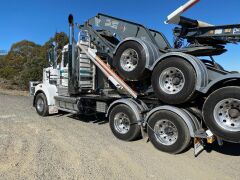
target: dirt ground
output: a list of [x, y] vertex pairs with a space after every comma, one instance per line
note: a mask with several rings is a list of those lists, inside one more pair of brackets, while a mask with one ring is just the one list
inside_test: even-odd
[[170, 155], [156, 150], [146, 139], [142, 139], [132, 142], [126, 142], [116, 139], [111, 132], [107, 122], [88, 117], [75, 117], [69, 114], [60, 114], [44, 118], [37, 115], [34, 108], [31, 105], [31, 98], [26, 96], [17, 96], [0, 94], [0, 180], [23, 179], [96, 179], [192, 179], [239, 179], [240, 175], [240, 145], [234, 144], [226, 144], [222, 147], [214, 146], [208, 147], [208, 151], [204, 151], [201, 155], [196, 158], [193, 155], [193, 148], [179, 155]]

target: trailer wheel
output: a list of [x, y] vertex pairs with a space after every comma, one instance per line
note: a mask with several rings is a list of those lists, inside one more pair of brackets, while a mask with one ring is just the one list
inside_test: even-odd
[[164, 110], [160, 110], [152, 115], [149, 120], [148, 122], [148, 126], [147, 130], [149, 138], [153, 145], [159, 150], [169, 153], [173, 154], [177, 154], [181, 152], [187, 148], [190, 143], [191, 138], [189, 130], [186, 124], [182, 118], [178, 115], [177, 114], [170, 111]]
[[191, 65], [190, 63], [177, 57], [173, 57], [165, 60], [161, 62], [154, 68], [152, 76], [152, 86], [155, 93], [158, 98], [162, 101], [169, 104], [179, 104], [184, 103], [191, 99], [193, 97], [195, 90], [196, 78], [196, 74], [194, 69]]
[[234, 142], [239, 143], [240, 141], [240, 88], [238, 87], [225, 87], [216, 91], [209, 95], [209, 96], [205, 102], [203, 108], [203, 114], [204, 120], [207, 126], [213, 133], [214, 134], [219, 137], [226, 141]]
[[46, 97], [43, 93], [40, 93], [36, 96], [35, 101], [35, 106], [37, 113], [41, 116], [47, 116], [49, 111]]
[[141, 133], [140, 127], [137, 123], [137, 119], [136, 116], [129, 106], [121, 104], [116, 106], [111, 110], [109, 117], [109, 122], [112, 133], [113, 131], [114, 136], [121, 140], [130, 141], [134, 140], [140, 136], [140, 131]]
[[126, 41], [118, 48], [114, 57], [113, 62], [114, 65], [117, 71], [124, 79], [129, 80], [140, 80], [145, 79], [147, 74], [147, 70], [145, 69], [146, 61], [146, 53], [144, 49], [138, 42], [132, 41]]

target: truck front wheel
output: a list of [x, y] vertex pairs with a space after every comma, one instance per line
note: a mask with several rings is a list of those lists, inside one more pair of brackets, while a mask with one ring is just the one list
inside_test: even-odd
[[186, 149], [189, 144], [191, 139], [189, 130], [186, 124], [182, 118], [178, 115], [177, 114], [170, 111], [164, 110], [160, 110], [152, 115], [149, 120], [148, 122], [148, 126], [147, 130], [149, 138], [152, 143], [157, 149], [162, 151], [165, 152], [173, 154], [177, 154], [181, 152], [185, 149]]
[[137, 119], [135, 114], [132, 109], [129, 106], [122, 104], [118, 105], [116, 105], [111, 111], [109, 117], [109, 121], [110, 127], [115, 137], [122, 140], [129, 141], [134, 140], [140, 136], [140, 131], [141, 133], [140, 127], [137, 123]]
[[47, 100], [45, 95], [42, 93], [40, 93], [36, 96], [35, 101], [35, 106], [37, 113], [41, 116], [47, 116], [49, 111], [48, 112], [48, 108], [49, 110]]

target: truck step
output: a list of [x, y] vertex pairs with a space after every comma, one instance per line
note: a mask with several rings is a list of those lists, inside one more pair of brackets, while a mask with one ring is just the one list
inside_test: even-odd
[[78, 114], [78, 111], [71, 110], [58, 107], [58, 111], [59, 110], [67, 112], [74, 114]]
[[92, 85], [92, 81], [80, 81], [80, 86], [83, 85]]
[[89, 63], [81, 63], [80, 61], [80, 68], [91, 68], [93, 66]]
[[90, 63], [90, 60], [89, 59], [81, 58], [80, 59], [80, 63]]

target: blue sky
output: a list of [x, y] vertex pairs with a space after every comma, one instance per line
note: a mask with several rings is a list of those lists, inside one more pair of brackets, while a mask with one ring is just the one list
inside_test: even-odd
[[[89, 18], [95, 15], [99, 12], [122, 18], [140, 23], [146, 26], [160, 31], [164, 33], [172, 45], [172, 31], [173, 25], [165, 25], [164, 21], [169, 14], [178, 7], [186, 2], [188, 0], [105, 0], [1, 0], [0, 5], [0, 15], [1, 21], [0, 30], [0, 49], [9, 50], [12, 43], [25, 39], [33, 41], [39, 44], [43, 44], [45, 42], [57, 31], [61, 31], [68, 32], [67, 18], [69, 13], [73, 14], [77, 23], [82, 23]], [[236, 0], [228, 1], [231, 3], [226, 3], [226, 0], [202, 0], [197, 5], [184, 14], [185, 16], [197, 19], [218, 25], [240, 23], [240, 13], [239, 9], [240, 5], [240, 1]], [[229, 51], [223, 55], [216, 57], [217, 62], [223, 65], [226, 69], [233, 70], [240, 70], [240, 45], [229, 45], [228, 48]]]

